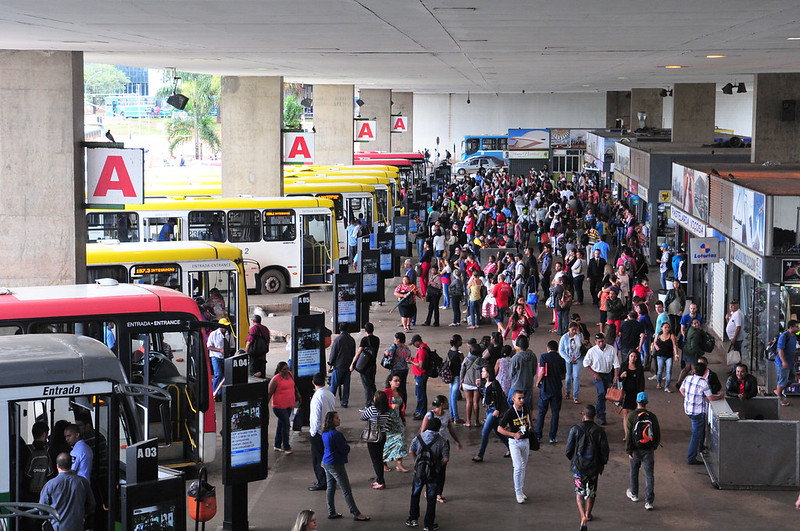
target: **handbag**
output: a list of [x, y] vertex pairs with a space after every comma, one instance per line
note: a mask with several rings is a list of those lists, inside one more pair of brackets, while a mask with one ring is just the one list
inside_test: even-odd
[[393, 365], [394, 358], [396, 351], [394, 344], [389, 350], [383, 357], [381, 361], [381, 366], [386, 369], [392, 369]]
[[533, 451], [538, 451], [540, 448], [540, 443], [535, 433], [532, 433], [530, 437], [529, 436], [530, 450]]
[[624, 390], [618, 387], [609, 387], [606, 392], [605, 398], [609, 401], [616, 403], [622, 403], [624, 399], [624, 394], [625, 396]]
[[726, 353], [726, 361], [727, 365], [731, 366], [736, 364], [741, 363], [741, 355], [740, 351], [731, 349]]
[[369, 420], [367, 423], [361, 434], [360, 439], [368, 443], [377, 443], [380, 438], [380, 433], [377, 422]]

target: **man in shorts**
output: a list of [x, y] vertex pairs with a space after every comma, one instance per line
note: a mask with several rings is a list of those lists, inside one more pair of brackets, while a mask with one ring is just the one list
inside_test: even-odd
[[583, 408], [583, 422], [573, 426], [569, 432], [565, 454], [570, 461], [574, 480], [577, 504], [581, 520], [581, 531], [588, 531], [587, 522], [592, 520], [592, 511], [596, 497], [598, 478], [609, 458], [609, 449], [607, 437], [605, 431], [597, 426], [594, 421], [596, 410], [593, 405], [589, 404]]

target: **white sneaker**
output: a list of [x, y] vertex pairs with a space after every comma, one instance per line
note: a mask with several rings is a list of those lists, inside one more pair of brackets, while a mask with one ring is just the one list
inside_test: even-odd
[[647, 378], [649, 379], [647, 380], [654, 381], [657, 379], [657, 375], [655, 374], [653, 375]]
[[652, 503], [646, 502], [644, 506], [646, 510], [652, 510], [654, 509], [654, 505]]
[[525, 498], [524, 494], [520, 493], [517, 493], [516, 496], [517, 503], [521, 504], [524, 503], [526, 498]]
[[638, 496], [633, 494], [631, 490], [629, 489], [626, 490], [626, 495], [630, 500], [634, 502], [638, 502], [639, 500]]
[[523, 493], [522, 495], [525, 501], [526, 499], [526, 502], [528, 498], [526, 494]]

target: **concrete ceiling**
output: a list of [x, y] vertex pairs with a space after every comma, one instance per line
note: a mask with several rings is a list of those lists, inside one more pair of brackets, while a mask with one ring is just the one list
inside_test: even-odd
[[[0, 49], [84, 50], [85, 61], [155, 68], [175, 67], [184, 71], [241, 76], [283, 75], [288, 82], [355, 84], [363, 88], [391, 88], [398, 91], [499, 93], [532, 92], [600, 92], [645, 87], [668, 87], [677, 82], [750, 82], [754, 73], [800, 71], [800, 40], [786, 40], [800, 35], [800, 2], [760, 0], [555, 0], [134, 0], [78, 1], [72, 0], [4, 0], [0, 6]], [[665, 65], [682, 65], [682, 69], [665, 69]], [[727, 55], [719, 59], [707, 59], [706, 55]]]

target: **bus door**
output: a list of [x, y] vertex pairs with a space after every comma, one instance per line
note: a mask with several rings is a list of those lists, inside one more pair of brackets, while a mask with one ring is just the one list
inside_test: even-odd
[[[239, 294], [238, 290], [239, 272], [235, 269], [229, 269], [221, 265], [218, 269], [212, 269], [200, 271], [188, 271], [187, 278], [189, 291], [183, 291], [191, 294], [192, 298], [202, 297], [209, 306], [209, 312], [217, 322], [221, 317], [227, 317], [231, 322], [234, 336], [238, 340], [240, 332], [238, 325]], [[234, 341], [231, 346], [237, 345], [238, 341]]]
[[302, 268], [301, 285], [322, 284], [327, 281], [327, 272], [332, 266], [332, 250], [329, 244], [338, 244], [332, 241], [332, 223], [330, 215], [322, 214], [300, 214], [300, 222], [302, 242], [301, 258]]
[[388, 187], [376, 185], [375, 188], [375, 194], [379, 221], [383, 221], [387, 226], [391, 226], [391, 210]]
[[[63, 434], [68, 425], [77, 424], [83, 441], [90, 447], [92, 455], [92, 466], [88, 473], [96, 504], [96, 510], [87, 523], [92, 523], [95, 530], [113, 529], [110, 517], [115, 516], [117, 501], [116, 488], [119, 478], [119, 446], [135, 442], [118, 434], [125, 433], [127, 428], [121, 421], [118, 399], [110, 390], [111, 384], [107, 382], [83, 382], [75, 385], [65, 384], [51, 387], [77, 387], [87, 394], [63, 397], [8, 400], [7, 414], [0, 412], [0, 419], [5, 418], [11, 448], [2, 466], [8, 470], [10, 483], [9, 496], [11, 501], [38, 502], [43, 482], [57, 474], [55, 459], [59, 453], [69, 453], [71, 449]], [[10, 521], [9, 529], [24, 530], [41, 529], [41, 521], [23, 519], [16, 522]], [[49, 451], [41, 451], [48, 446], [34, 442], [34, 428], [39, 435], [41, 429], [45, 429], [49, 437]], [[41, 464], [49, 466], [50, 472], [39, 472]], [[99, 394], [88, 394], [94, 388], [106, 391]]]
[[[144, 241], [163, 241], [162, 238], [166, 238], [167, 241], [179, 241], [185, 239], [183, 236], [183, 227], [182, 218], [178, 217], [168, 217], [162, 216], [160, 217], [143, 217], [143, 223]], [[167, 237], [167, 231], [165, 226], [171, 218], [175, 223], [171, 230], [171, 234]], [[162, 231], [164, 231], [164, 235], [162, 237]]]
[[373, 222], [374, 224], [373, 211], [373, 201], [370, 195], [364, 197], [350, 196], [346, 198], [346, 213], [348, 225], [351, 220], [361, 218], [365, 223], [361, 230], [365, 233], [374, 231]]

